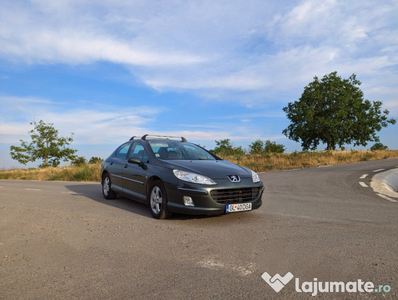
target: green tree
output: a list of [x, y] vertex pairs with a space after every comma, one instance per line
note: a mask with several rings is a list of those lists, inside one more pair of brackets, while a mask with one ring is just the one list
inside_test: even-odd
[[264, 141], [257, 139], [256, 141], [252, 142], [249, 146], [249, 152], [251, 155], [256, 154], [263, 154], [264, 150]]
[[88, 163], [91, 164], [102, 163], [103, 159], [99, 157], [91, 157]]
[[75, 156], [75, 158], [71, 161], [72, 165], [77, 166], [81, 166], [86, 164], [87, 163], [87, 159], [86, 161], [85, 157], [81, 156]]
[[378, 142], [374, 144], [370, 149], [371, 151], [384, 150], [388, 150], [388, 146], [381, 144], [383, 143]]
[[20, 140], [22, 146], [11, 146], [10, 149], [11, 158], [18, 161], [20, 163], [25, 165], [29, 162], [33, 162], [37, 160], [43, 160], [43, 163], [39, 167], [53, 166], [54, 167], [59, 165], [61, 160], [67, 161], [68, 160], [74, 160], [77, 150], [66, 147], [73, 141], [73, 132], [71, 137], [58, 137], [58, 131], [54, 128], [52, 123], [46, 123], [40, 119], [39, 123], [31, 122], [30, 125], [34, 125], [34, 129], [29, 132], [31, 138], [31, 142]]
[[264, 152], [268, 154], [275, 153], [284, 153], [285, 151], [285, 146], [282, 144], [276, 144], [276, 142], [272, 142], [269, 140], [265, 141]]
[[234, 153], [234, 149], [232, 144], [231, 143], [230, 139], [222, 139], [224, 140], [215, 141], [217, 147], [214, 148], [213, 152], [218, 155], [225, 155], [223, 156], [233, 155]]
[[283, 132], [288, 138], [301, 143], [303, 150], [315, 150], [320, 143], [327, 144], [327, 150], [335, 150], [337, 144], [340, 148], [345, 144], [350, 144], [366, 146], [369, 141], [379, 142], [379, 138], [376, 133], [389, 124], [395, 124], [396, 120], [392, 118], [388, 119], [388, 110], [381, 111], [382, 102], [365, 100], [362, 92], [359, 87], [361, 82], [357, 80], [355, 74], [351, 75], [348, 79], [342, 79], [335, 71], [323, 77], [320, 81], [315, 75], [314, 81], [305, 87], [304, 91], [299, 100], [289, 104], [283, 109], [291, 123]]
[[238, 158], [239, 160], [244, 154], [245, 156], [245, 151], [241, 146], [235, 147], [231, 143], [230, 139], [222, 139], [224, 140], [215, 141], [215, 142], [217, 146], [214, 150], [210, 150], [217, 155], [224, 156], [234, 156]]
[[234, 150], [234, 154], [233, 154], [236, 159], [240, 160], [246, 153], [245, 149], [242, 148], [242, 146], [237, 146], [239, 147], [234, 147], [233, 150]]
[[251, 155], [256, 154], [265, 154], [280, 153], [284, 153], [286, 147], [282, 144], [278, 144], [275, 142], [271, 142], [270, 140], [266, 140], [265, 142], [259, 139], [249, 145], [249, 152]]

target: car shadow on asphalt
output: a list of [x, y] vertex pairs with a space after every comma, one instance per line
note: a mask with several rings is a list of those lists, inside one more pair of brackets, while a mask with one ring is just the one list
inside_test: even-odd
[[[65, 185], [67, 189], [71, 191], [71, 195], [80, 196], [78, 195], [84, 196], [99, 203], [107, 205], [113, 207], [125, 210], [135, 214], [150, 218], [153, 218], [150, 212], [149, 206], [144, 204], [127, 198], [119, 195], [114, 199], [110, 200], [104, 199], [102, 194], [101, 185], [99, 184], [90, 183], [84, 184], [85, 183], [73, 184], [74, 183]], [[216, 218], [222, 216], [207, 216], [193, 215], [173, 214], [170, 220], [188, 220], [197, 219]]]
[[149, 207], [144, 204], [138, 202], [118, 195], [115, 199], [110, 200], [104, 199], [102, 194], [101, 185], [97, 184], [90, 183], [86, 184], [82, 183], [83, 184], [74, 184], [66, 185], [66, 188], [72, 192], [71, 196], [72, 195], [81, 195], [86, 197], [99, 203], [103, 204], [128, 211], [132, 213], [140, 215], [145, 217], [152, 218], [151, 213], [150, 215]]

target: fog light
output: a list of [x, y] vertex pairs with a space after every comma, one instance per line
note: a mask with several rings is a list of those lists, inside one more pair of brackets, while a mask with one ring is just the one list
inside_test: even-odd
[[185, 196], [183, 197], [184, 205], [187, 206], [194, 206], [194, 203], [191, 197]]

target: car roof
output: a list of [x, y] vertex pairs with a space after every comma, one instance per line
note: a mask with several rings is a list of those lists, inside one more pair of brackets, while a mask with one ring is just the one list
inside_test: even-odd
[[[141, 140], [147, 141], [150, 140], [157, 140], [161, 141], [168, 140], [172, 139], [172, 141], [179, 141], [174, 139], [180, 139], [180, 142], [187, 142], [186, 138], [177, 136], [159, 135], [146, 134], [141, 137]], [[134, 136], [130, 138], [130, 141], [135, 139], [138, 137]]]

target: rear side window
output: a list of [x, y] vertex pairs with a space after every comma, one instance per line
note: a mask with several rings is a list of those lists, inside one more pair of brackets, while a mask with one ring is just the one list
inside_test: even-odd
[[120, 146], [116, 153], [116, 157], [120, 158], [124, 158], [124, 160], [127, 156], [127, 154], [131, 145], [131, 143], [127, 143], [129, 144], [125, 144], [121, 146]]
[[147, 161], [148, 163], [148, 156], [145, 150], [143, 145], [139, 143], [135, 143], [130, 153], [129, 158], [134, 157], [134, 158], [138, 158], [141, 161], [146, 163]]

